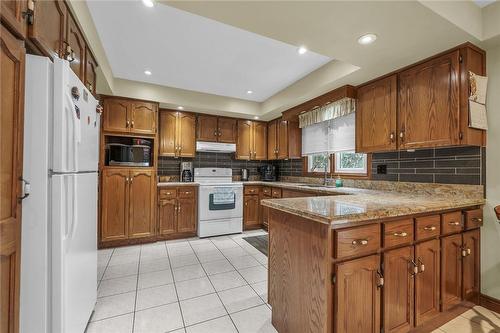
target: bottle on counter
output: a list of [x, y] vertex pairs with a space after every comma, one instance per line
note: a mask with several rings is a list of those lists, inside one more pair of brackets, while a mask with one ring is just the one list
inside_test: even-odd
[[335, 186], [338, 187], [343, 187], [343, 181], [340, 177], [339, 175], [335, 181]]

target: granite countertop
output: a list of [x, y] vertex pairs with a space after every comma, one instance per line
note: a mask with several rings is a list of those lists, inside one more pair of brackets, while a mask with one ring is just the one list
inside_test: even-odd
[[160, 182], [156, 185], [159, 187], [166, 187], [173, 186], [177, 187], [182, 186], [199, 186], [199, 183], [195, 182]]

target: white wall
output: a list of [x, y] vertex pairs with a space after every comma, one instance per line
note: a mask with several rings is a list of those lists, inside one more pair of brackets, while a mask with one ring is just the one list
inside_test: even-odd
[[500, 225], [494, 213], [493, 209], [496, 205], [500, 205], [500, 173], [499, 169], [500, 161], [500, 45], [487, 50], [487, 71], [489, 79], [487, 101], [488, 123], [489, 127], [487, 140], [486, 167], [486, 193], [487, 203], [484, 210], [485, 216], [485, 221], [484, 226], [481, 231], [481, 285], [482, 293], [495, 298], [500, 299]]

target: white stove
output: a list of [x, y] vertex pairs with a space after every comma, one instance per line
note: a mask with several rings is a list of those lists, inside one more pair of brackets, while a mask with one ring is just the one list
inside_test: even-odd
[[232, 182], [232, 168], [195, 168], [194, 173], [194, 181], [200, 184], [199, 188], [198, 209], [198, 237], [205, 237], [237, 233], [241, 233], [243, 229], [243, 184], [240, 182]]

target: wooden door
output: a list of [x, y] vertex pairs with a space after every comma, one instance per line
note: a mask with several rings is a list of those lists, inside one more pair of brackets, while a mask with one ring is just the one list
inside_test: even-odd
[[219, 134], [217, 124], [217, 116], [199, 115], [197, 121], [197, 140], [201, 141], [216, 142], [218, 138]]
[[97, 63], [89, 48], [87, 46], [85, 60], [86, 60], [85, 73], [85, 85], [89, 90], [92, 94], [96, 95], [96, 73]]
[[179, 112], [178, 119], [178, 140], [180, 148], [178, 152], [178, 156], [185, 157], [195, 157], [196, 151], [196, 118], [194, 114]]
[[260, 225], [259, 212], [259, 195], [245, 195], [244, 198], [244, 206], [243, 214], [244, 228], [253, 227]]
[[273, 160], [277, 159], [278, 151], [278, 124], [279, 120], [274, 120], [270, 122], [269, 121], [267, 130], [268, 132], [268, 137], [267, 152], [268, 154], [267, 159], [269, 160]]
[[335, 265], [334, 270], [336, 275], [335, 288], [336, 301], [334, 309], [335, 313], [335, 333], [351, 333], [355, 332], [372, 333], [380, 333], [380, 277], [378, 273], [380, 266], [380, 257], [376, 255], [366, 257], [349, 261]]
[[154, 235], [154, 214], [156, 186], [154, 172], [150, 170], [130, 170], [129, 195], [129, 218], [128, 222], [129, 228], [129, 238], [134, 238], [145, 237]]
[[195, 233], [197, 229], [197, 203], [195, 198], [178, 198], [178, 207], [177, 228], [177, 232], [182, 233]]
[[267, 160], [267, 124], [263, 122], [254, 122], [253, 129], [253, 153], [254, 151], [253, 158], [255, 160]]
[[448, 309], [461, 302], [462, 296], [462, 233], [441, 238], [441, 303], [442, 303], [441, 307], [443, 311]]
[[475, 230], [469, 231], [463, 233], [463, 247], [465, 251], [465, 257], [463, 257], [463, 298], [467, 300], [476, 300], [480, 290], [480, 233], [479, 228]]
[[253, 148], [252, 141], [252, 121], [244, 120], [238, 120], [237, 123], [238, 134], [237, 137], [236, 154], [236, 158], [239, 159], [250, 160], [252, 157], [252, 146]]
[[130, 130], [132, 133], [141, 134], [156, 134], [157, 114], [157, 106], [155, 103], [143, 102], [135, 102], [135, 101], [131, 103]]
[[177, 199], [163, 199], [159, 201], [159, 235], [168, 235], [176, 233], [177, 221]]
[[159, 148], [159, 155], [164, 156], [169, 156], [171, 157], [176, 156], [177, 152], [177, 111], [169, 111], [161, 110], [159, 118], [160, 137], [159, 139], [160, 143]]
[[52, 58], [57, 57], [63, 57], [64, 55], [65, 28], [67, 11], [66, 6], [62, 0], [46, 0], [42, 1], [35, 1], [33, 24], [28, 27], [28, 35], [30, 40], [40, 51], [44, 55]]
[[74, 73], [79, 77], [81, 81], [84, 81], [85, 63], [85, 54], [86, 46], [84, 38], [75, 20], [69, 12], [67, 16], [66, 33], [66, 42], [71, 50], [71, 54], [65, 57], [65, 59], [70, 60], [70, 66]]
[[440, 273], [440, 248], [439, 240], [431, 240], [415, 245], [415, 256], [419, 271], [415, 278], [415, 323], [417, 326], [439, 314], [440, 309], [439, 305]]
[[[22, 185], [20, 181], [22, 175], [24, 94], [24, 83], [25, 49], [22, 41], [16, 39], [2, 24], [0, 30], [0, 46], [1, 50], [0, 61], [1, 88], [0, 93], [0, 144], [1, 148], [0, 171], [0, 306], [0, 332], [18, 332], [19, 322], [19, 301], [21, 230], [21, 204], [18, 199], [22, 194]], [[1, 8], [3, 17], [5, 8], [15, 4], [6, 4], [2, 1]]]
[[365, 153], [379, 151], [396, 150], [396, 123], [397, 101], [397, 75], [393, 75], [359, 88], [357, 92], [356, 129], [356, 151]]
[[289, 158], [289, 154], [288, 129], [288, 121], [280, 120], [278, 122], [277, 141], [278, 159], [287, 159]]
[[101, 242], [128, 238], [128, 222], [129, 176], [129, 170], [118, 168], [105, 168], [102, 174], [101, 202]]
[[27, 0], [2, 0], [0, 3], [0, 15], [2, 24], [9, 28], [10, 31], [17, 37], [23, 39], [26, 37], [27, 22], [23, 16], [23, 12], [27, 11]]
[[120, 99], [109, 98], [104, 100], [103, 125], [103, 130], [109, 132], [128, 132], [130, 123], [129, 119], [131, 103], [128, 100]]
[[383, 323], [384, 331], [390, 333], [408, 332], [413, 326], [414, 275], [412, 261], [414, 257], [414, 250], [412, 245], [398, 249], [388, 251], [383, 254], [384, 266], [383, 310], [384, 308]]
[[224, 143], [236, 143], [237, 131], [237, 121], [238, 120], [230, 118], [220, 117], [218, 119], [218, 133], [219, 131], [218, 141]]
[[398, 130], [399, 134], [399, 148], [411, 148], [445, 146], [459, 143], [459, 120], [460, 116], [459, 101], [459, 51], [455, 51], [409, 69], [400, 74]]

